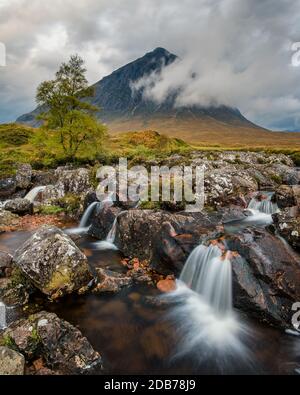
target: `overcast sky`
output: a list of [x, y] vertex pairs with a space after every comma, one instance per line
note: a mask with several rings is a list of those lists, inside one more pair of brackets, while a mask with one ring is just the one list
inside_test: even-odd
[[[0, 122], [12, 121], [18, 116], [35, 108], [34, 99], [36, 87], [42, 80], [51, 78], [60, 63], [74, 53], [79, 53], [86, 61], [89, 82], [95, 82], [115, 69], [157, 47], [163, 47], [180, 56], [181, 61], [164, 71], [154, 89], [147, 93], [157, 100], [161, 100], [173, 87], [180, 87], [182, 91], [178, 104], [226, 104], [237, 107], [251, 120], [263, 126], [275, 129], [300, 129], [300, 67], [292, 66], [292, 42], [300, 42], [300, 0], [62, 0], [0, 0], [0, 41], [6, 45], [7, 57], [7, 67], [0, 67]], [[196, 72], [196, 78], [190, 78], [192, 72]]]

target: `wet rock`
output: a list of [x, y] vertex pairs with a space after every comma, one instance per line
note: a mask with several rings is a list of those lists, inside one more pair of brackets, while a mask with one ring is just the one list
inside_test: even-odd
[[285, 209], [280, 212], [273, 215], [274, 226], [278, 233], [295, 249], [300, 252], [300, 211], [299, 206], [290, 207]]
[[71, 293], [78, 290], [87, 284], [91, 279], [87, 258], [74, 243], [70, 238], [59, 229], [53, 226], [43, 226], [28, 240], [17, 250], [14, 256], [14, 263], [34, 285], [38, 289], [45, 294], [55, 298]]
[[118, 207], [111, 207], [108, 205], [102, 208], [99, 212], [95, 214], [88, 232], [90, 235], [100, 240], [105, 240], [114, 222], [116, 217], [122, 212], [122, 209]]
[[118, 223], [115, 242], [124, 255], [130, 258], [137, 258], [141, 261], [146, 260], [151, 262], [151, 267], [159, 272], [167, 274], [181, 271], [187, 255], [199, 242], [201, 236], [215, 229], [216, 223], [210, 219], [208, 215], [201, 213], [183, 213], [173, 214], [165, 211], [143, 210], [131, 210], [122, 213], [118, 218]]
[[0, 277], [3, 276], [5, 277], [9, 275], [11, 271], [12, 267], [12, 255], [4, 251], [0, 251]]
[[100, 268], [96, 268], [97, 278], [97, 284], [93, 291], [95, 293], [105, 293], [107, 292], [112, 293], [116, 293], [120, 291], [124, 287], [130, 286], [132, 283], [132, 278], [122, 274], [108, 270]]
[[275, 192], [273, 199], [277, 204], [280, 209], [283, 209], [289, 207], [298, 206], [300, 209], [300, 185], [295, 185], [291, 186], [287, 185], [281, 185]]
[[0, 199], [6, 199], [13, 195], [15, 192], [17, 187], [15, 178], [6, 178], [0, 180]]
[[16, 178], [16, 184], [17, 188], [21, 189], [25, 189], [25, 190], [30, 186], [31, 182], [32, 172], [32, 168], [30, 164], [22, 164], [20, 165], [19, 165], [17, 170], [15, 180]]
[[0, 347], [0, 375], [24, 375], [25, 360], [23, 355], [7, 347]]
[[25, 356], [27, 362], [34, 361], [40, 357], [45, 362], [46, 368], [56, 371], [62, 374], [81, 374], [89, 372], [92, 368], [102, 368], [102, 363], [101, 356], [92, 347], [86, 338], [82, 336], [81, 332], [69, 323], [58, 318], [55, 314], [44, 312], [32, 315], [27, 319], [22, 319], [13, 323], [4, 333], [4, 337], [9, 339], [16, 349]]
[[13, 213], [14, 214], [21, 215], [32, 214], [33, 212], [33, 205], [29, 200], [20, 198], [15, 198], [17, 199], [7, 201], [4, 206], [4, 209]]
[[30, 294], [33, 290], [32, 287], [28, 287], [26, 283], [16, 282], [13, 278], [9, 277], [10, 278], [0, 278], [0, 297], [3, 302], [8, 306], [13, 307], [24, 306], [28, 303]]
[[289, 327], [291, 322], [291, 307], [294, 302], [300, 300], [300, 259], [282, 240], [264, 230], [256, 230], [246, 229], [242, 233], [230, 237], [226, 239], [226, 247], [233, 251], [237, 251], [243, 259], [239, 258], [232, 259], [233, 275], [233, 293], [235, 306], [253, 316], [271, 324], [283, 327]]

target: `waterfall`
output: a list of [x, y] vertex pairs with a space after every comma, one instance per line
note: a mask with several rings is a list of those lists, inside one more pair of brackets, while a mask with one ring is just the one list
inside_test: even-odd
[[25, 199], [29, 200], [32, 204], [34, 202], [38, 195], [40, 193], [44, 191], [46, 187], [44, 186], [38, 186], [34, 188], [25, 196]]
[[5, 329], [7, 325], [6, 320], [6, 307], [4, 303], [2, 302], [0, 302], [0, 330]]
[[88, 207], [84, 213], [80, 222], [79, 228], [87, 228], [90, 223], [90, 219], [96, 208], [97, 209], [100, 205], [100, 203], [98, 202], [93, 202], [92, 204], [88, 206]]
[[265, 198], [259, 200], [256, 196], [252, 198], [248, 206], [248, 209], [253, 211], [255, 213], [259, 213], [257, 212], [263, 213], [269, 215], [271, 215], [279, 211], [277, 204], [272, 202], [271, 200], [272, 198], [272, 194], [267, 194], [266, 193]]
[[216, 246], [212, 245], [208, 247], [200, 245], [192, 252], [187, 261], [181, 274], [180, 279], [194, 291], [201, 295], [205, 301], [216, 313], [225, 314], [232, 310], [232, 284], [231, 263], [229, 258], [228, 260], [228, 253], [222, 256], [222, 251]]
[[176, 290], [162, 297], [175, 305], [168, 317], [173, 322], [178, 334], [178, 343], [174, 353], [174, 359], [187, 355], [191, 358], [196, 358], [198, 363], [208, 367], [211, 361], [219, 373], [230, 372], [234, 365], [236, 369], [251, 365], [251, 354], [246, 345], [246, 340], [250, 335], [250, 331], [233, 310], [232, 295], [232, 278], [231, 251], [226, 251], [216, 245], [199, 245], [192, 252], [188, 258], [178, 281]]
[[114, 244], [116, 235], [117, 227], [117, 218], [119, 217], [116, 217], [113, 223], [112, 227], [109, 232], [106, 238], [106, 241], [112, 244]]

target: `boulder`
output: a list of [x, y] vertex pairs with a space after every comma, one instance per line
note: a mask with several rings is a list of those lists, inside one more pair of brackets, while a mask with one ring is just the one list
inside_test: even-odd
[[42, 311], [42, 312], [32, 315], [27, 319], [21, 319], [11, 324], [9, 328], [4, 331], [3, 337], [8, 338], [17, 350], [25, 356], [26, 362], [34, 361], [38, 358], [42, 358], [45, 363], [47, 368], [58, 372], [61, 374], [81, 374], [86, 373], [92, 369], [98, 369], [102, 368], [102, 363], [101, 356], [92, 347], [86, 338], [82, 335], [80, 331], [69, 323], [58, 318], [55, 314]]
[[68, 193], [75, 194], [80, 194], [88, 192], [92, 187], [89, 170], [84, 168], [72, 169], [61, 167], [56, 169], [55, 174], [58, 179], [56, 187], [62, 194], [62, 196]]
[[7, 201], [4, 206], [4, 209], [13, 213], [14, 214], [21, 215], [32, 214], [33, 212], [33, 205], [29, 200], [21, 198], [15, 198], [17, 199]]
[[15, 180], [16, 178], [16, 187], [20, 189], [26, 189], [30, 186], [31, 182], [32, 174], [32, 168], [30, 164], [22, 164], [20, 165], [19, 165], [17, 170]]
[[109, 205], [105, 205], [100, 211], [95, 213], [95, 215], [92, 220], [91, 225], [88, 231], [89, 235], [96, 238], [100, 240], [105, 240], [108, 234], [111, 229], [116, 217], [122, 212], [122, 209], [118, 207], [110, 207]]
[[16, 186], [17, 187], [15, 178], [6, 178], [0, 180], [0, 199], [4, 199], [8, 198], [14, 194], [16, 190]]
[[286, 208], [280, 212], [273, 215], [274, 226], [277, 231], [292, 247], [298, 251], [300, 251], [300, 211], [299, 206], [292, 207]]
[[87, 258], [69, 237], [59, 229], [53, 226], [43, 226], [34, 233], [16, 252], [14, 256], [14, 263], [34, 285], [38, 289], [45, 294], [54, 298], [68, 294], [78, 290], [89, 282], [91, 278]]
[[0, 210], [0, 230], [4, 230], [7, 228], [14, 227], [18, 225], [20, 221], [20, 220], [19, 216], [8, 211], [1, 209]]
[[289, 207], [298, 206], [300, 209], [300, 185], [292, 185], [294, 186], [286, 185], [281, 185], [275, 192], [273, 199], [277, 204], [280, 209], [283, 209]]
[[97, 284], [93, 291], [95, 293], [105, 293], [107, 292], [112, 293], [116, 293], [120, 291], [124, 287], [132, 285], [132, 278], [122, 274], [112, 271], [105, 269], [100, 268], [96, 268], [97, 278]]
[[164, 274], [177, 273], [182, 269], [187, 255], [199, 242], [200, 238], [204, 235], [214, 230], [216, 225], [216, 221], [209, 218], [209, 216], [203, 213], [181, 213], [173, 214], [165, 211], [143, 210], [132, 210], [121, 213], [118, 217], [118, 222], [115, 243], [126, 257], [150, 261], [152, 268]]
[[7, 276], [11, 270], [12, 268], [12, 255], [4, 251], [0, 251], [0, 277], [3, 276]]
[[291, 326], [291, 307], [293, 303], [300, 300], [300, 258], [279, 238], [264, 230], [247, 229], [238, 234], [227, 237], [225, 244], [227, 248], [233, 251], [237, 251], [242, 258], [232, 258], [233, 278], [233, 293], [235, 306], [257, 318], [274, 325], [278, 325], [286, 328]]
[[24, 375], [25, 359], [23, 355], [7, 347], [0, 347], [0, 376], [3, 375], [13, 375], [15, 376]]

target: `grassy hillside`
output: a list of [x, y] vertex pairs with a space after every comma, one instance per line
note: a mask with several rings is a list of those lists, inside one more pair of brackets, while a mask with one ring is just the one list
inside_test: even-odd
[[[291, 155], [300, 166], [300, 133], [278, 133], [266, 131], [242, 130], [242, 128], [226, 130], [221, 134], [213, 130], [196, 130], [196, 124], [194, 135], [189, 145], [181, 138], [185, 136], [192, 136], [188, 133], [181, 132], [179, 124], [177, 132], [169, 129], [166, 119], [162, 126], [157, 125], [158, 129], [165, 130], [170, 136], [151, 130], [144, 130], [136, 132], [114, 133], [107, 137], [106, 142], [101, 141], [103, 148], [99, 149], [100, 144], [91, 144], [78, 152], [76, 159], [77, 164], [92, 164], [96, 161], [108, 164], [117, 161], [120, 156], [126, 157], [133, 163], [156, 158], [157, 156], [164, 157], [174, 153], [188, 154], [192, 150], [196, 149], [213, 151], [230, 149], [237, 150], [263, 150], [273, 152], [283, 152]], [[41, 129], [35, 129], [15, 124], [0, 125], [0, 177], [8, 176], [13, 174], [18, 163], [29, 162], [36, 169], [51, 167], [53, 168], [66, 163], [67, 161], [59, 141], [59, 135], [55, 132], [46, 132]]]
[[272, 132], [262, 128], [234, 126], [229, 125], [208, 117], [201, 119], [169, 118], [158, 118], [146, 121], [141, 119], [115, 121], [108, 125], [111, 133], [116, 134], [121, 132], [142, 130], [149, 129], [162, 133], [170, 137], [179, 138], [193, 145], [205, 148], [218, 148], [223, 149], [227, 148], [272, 149], [280, 149], [300, 150], [300, 133]]

